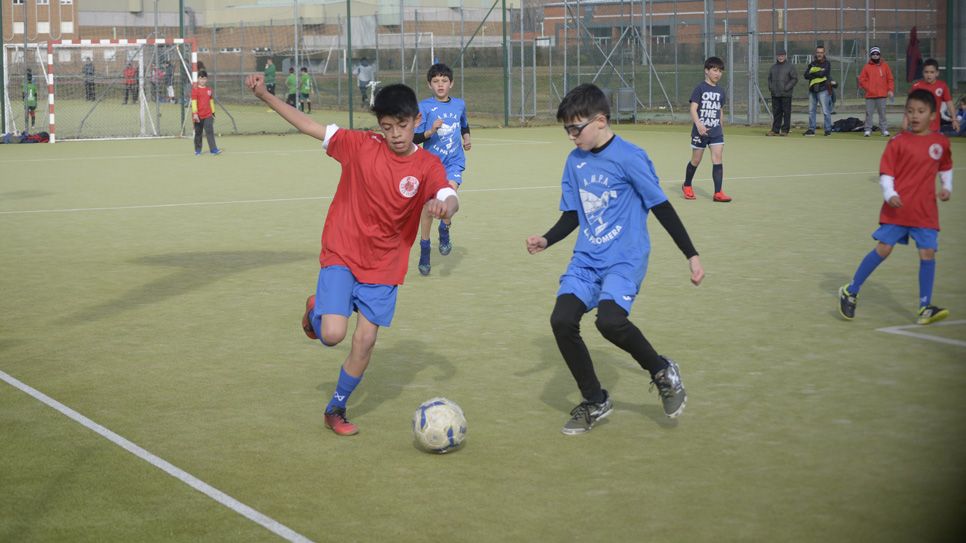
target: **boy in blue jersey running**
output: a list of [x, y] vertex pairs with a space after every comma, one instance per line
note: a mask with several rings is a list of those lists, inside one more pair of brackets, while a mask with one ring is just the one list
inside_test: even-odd
[[[439, 157], [446, 171], [450, 186], [457, 191], [462, 182], [462, 173], [465, 168], [465, 152], [471, 149], [470, 131], [466, 114], [466, 105], [464, 100], [448, 96], [453, 85], [453, 70], [445, 64], [438, 63], [431, 66], [427, 74], [428, 85], [434, 96], [421, 101], [419, 105], [422, 121], [416, 128], [414, 141], [417, 145], [423, 143], [426, 149]], [[424, 213], [420, 227], [420, 257], [418, 267], [420, 273], [425, 276], [431, 272], [430, 253], [430, 235], [433, 217]], [[450, 234], [451, 219], [442, 219], [439, 224], [439, 253], [444, 256], [449, 254], [452, 249]]]
[[576, 147], [567, 158], [562, 177], [561, 217], [546, 234], [530, 236], [526, 241], [528, 252], [535, 254], [563, 239], [579, 226], [579, 234], [569, 266], [562, 277], [550, 321], [558, 347], [579, 387], [583, 401], [573, 409], [562, 431], [566, 436], [588, 432], [597, 421], [609, 415], [613, 408], [611, 398], [597, 378], [589, 352], [580, 334], [580, 321], [585, 313], [597, 307], [596, 327], [606, 339], [630, 354], [650, 375], [660, 394], [665, 414], [673, 419], [683, 412], [687, 398], [678, 367], [672, 360], [658, 354], [641, 332], [628, 318], [646, 272], [650, 247], [646, 224], [649, 211], [653, 212], [688, 260], [692, 284], [699, 285], [705, 275], [698, 254], [677, 214], [661, 188], [651, 160], [642, 149], [616, 136], [609, 125], [609, 104], [603, 92], [593, 84], [583, 84], [569, 91], [557, 110], [557, 118]]
[[725, 92], [718, 84], [723, 74], [724, 64], [719, 57], [709, 57], [704, 63], [705, 80], [694, 89], [690, 98], [690, 113], [693, 123], [691, 134], [692, 157], [687, 165], [685, 179], [682, 190], [685, 199], [692, 200], [696, 199], [692, 186], [693, 177], [701, 161], [706, 148], [711, 147], [712, 171], [714, 190], [712, 201], [726, 203], [733, 199], [722, 191], [723, 177], [723, 148], [724, 144], [723, 127], [723, 106], [725, 98]]

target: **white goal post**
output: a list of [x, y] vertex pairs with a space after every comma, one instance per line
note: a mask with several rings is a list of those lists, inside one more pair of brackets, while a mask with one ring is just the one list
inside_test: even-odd
[[[197, 49], [194, 39], [105, 39], [101, 40], [55, 40], [38, 44], [5, 45], [3, 57], [5, 77], [3, 102], [7, 121], [4, 132], [47, 132], [51, 143], [66, 139], [118, 139], [179, 136], [185, 133], [185, 116], [190, 121], [190, 111], [186, 115], [191, 88], [197, 78]], [[25, 91], [32, 82], [36, 86], [38, 102], [34, 108]]]

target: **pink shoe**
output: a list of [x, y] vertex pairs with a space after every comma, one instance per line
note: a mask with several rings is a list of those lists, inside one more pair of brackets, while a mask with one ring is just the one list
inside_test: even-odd
[[357, 426], [346, 419], [344, 408], [338, 408], [324, 414], [324, 425], [338, 435], [343, 436], [348, 436], [357, 434], [359, 430]]
[[307, 298], [305, 311], [302, 320], [302, 328], [307, 337], [313, 340], [317, 340], [318, 339], [309, 319], [309, 314], [315, 303], [315, 296], [313, 294]]

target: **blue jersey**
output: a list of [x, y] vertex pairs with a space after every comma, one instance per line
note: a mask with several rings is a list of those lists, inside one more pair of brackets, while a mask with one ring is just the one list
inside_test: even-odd
[[[722, 108], [725, 98], [725, 91], [719, 86], [711, 85], [704, 81], [694, 89], [690, 98], [689, 102], [698, 104], [698, 108], [697, 112], [699, 119], [708, 130], [707, 136], [711, 138], [715, 138], [723, 135], [722, 118]], [[696, 126], [692, 125], [692, 137], [699, 135]]]
[[650, 159], [644, 150], [615, 135], [609, 144], [597, 153], [575, 149], [568, 155], [562, 178], [561, 211], [577, 211], [579, 219], [579, 232], [571, 264], [617, 273], [638, 284], [643, 280], [650, 248], [650, 243], [646, 223], [649, 209], [667, 200]]
[[450, 97], [449, 101], [443, 103], [432, 96], [420, 102], [419, 107], [422, 117], [422, 121], [416, 128], [417, 133], [425, 132], [432, 127], [436, 119], [442, 119], [443, 123], [432, 137], [424, 142], [424, 148], [439, 157], [448, 172], [455, 167], [459, 171], [465, 170], [465, 155], [462, 144], [462, 129], [468, 127], [465, 102], [461, 99]]

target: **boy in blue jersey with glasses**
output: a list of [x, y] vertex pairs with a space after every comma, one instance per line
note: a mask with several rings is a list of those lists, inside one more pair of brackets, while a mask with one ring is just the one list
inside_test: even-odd
[[[419, 106], [423, 121], [416, 129], [414, 140], [416, 144], [424, 144], [425, 149], [438, 156], [443, 164], [451, 187], [457, 191], [462, 182], [462, 173], [465, 168], [465, 152], [471, 149], [470, 131], [467, 119], [465, 102], [461, 99], [449, 96], [453, 83], [453, 70], [445, 64], [438, 63], [431, 66], [427, 74], [427, 83], [434, 96], [420, 102]], [[420, 257], [418, 267], [420, 273], [425, 276], [431, 272], [430, 253], [430, 235], [433, 217], [425, 213], [420, 224]], [[439, 221], [439, 241], [438, 248], [441, 255], [448, 255], [452, 249], [450, 234], [451, 218]]]
[[588, 432], [597, 421], [609, 415], [613, 408], [611, 398], [597, 378], [589, 352], [580, 334], [580, 321], [585, 313], [597, 307], [596, 327], [606, 339], [630, 354], [650, 375], [660, 394], [665, 414], [673, 419], [684, 411], [686, 396], [677, 364], [658, 353], [628, 317], [647, 270], [650, 243], [646, 224], [649, 211], [653, 212], [688, 260], [692, 284], [699, 285], [704, 277], [702, 265], [688, 234], [660, 185], [651, 161], [643, 150], [615, 135], [609, 125], [609, 106], [605, 94], [593, 84], [583, 84], [570, 91], [559, 105], [557, 117], [576, 147], [567, 158], [562, 178], [561, 217], [546, 234], [530, 236], [526, 241], [528, 251], [533, 255], [561, 240], [579, 227], [578, 237], [570, 264], [560, 280], [556, 303], [550, 319], [557, 345], [579, 387], [583, 401], [573, 409], [562, 431], [566, 436]]

